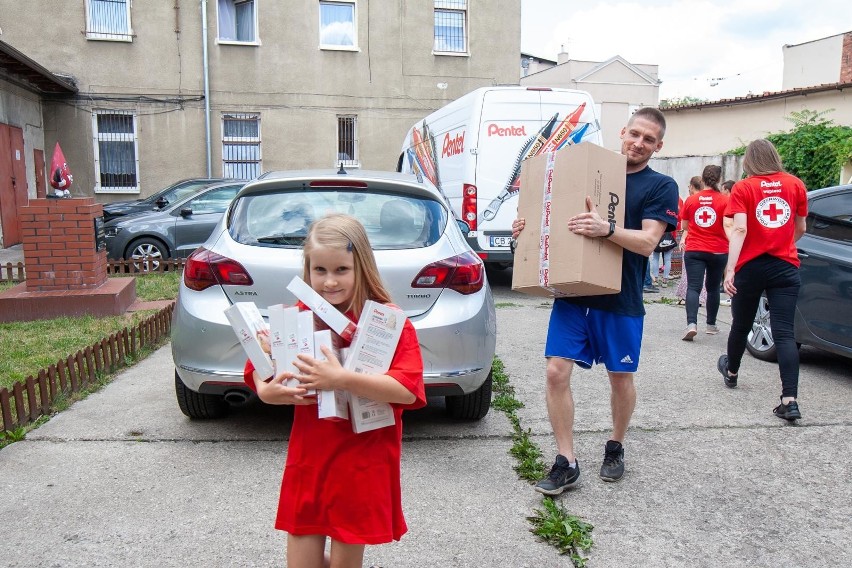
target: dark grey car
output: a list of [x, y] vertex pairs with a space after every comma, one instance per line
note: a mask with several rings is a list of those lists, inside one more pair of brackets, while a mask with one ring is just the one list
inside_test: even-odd
[[[801, 263], [800, 270], [801, 286], [796, 308], [794, 332], [797, 343], [813, 346], [843, 356], [852, 357], [852, 184], [810, 191], [806, 232], [796, 244]], [[756, 358], [768, 361], [777, 361], [776, 347], [772, 337], [768, 303], [765, 295], [761, 300], [747, 344], [748, 351]]]
[[104, 227], [107, 247], [108, 259], [132, 259], [137, 261], [137, 268], [144, 270], [156, 269], [161, 259], [186, 257], [207, 240], [229, 205], [245, 182], [240, 181], [216, 184], [170, 205], [161, 210], [124, 216], [105, 223]]
[[146, 198], [126, 201], [120, 201], [104, 204], [103, 209], [104, 222], [107, 222], [119, 217], [136, 213], [143, 213], [165, 208], [170, 204], [182, 200], [206, 187], [219, 183], [230, 181], [223, 178], [192, 178], [179, 181], [161, 190]]

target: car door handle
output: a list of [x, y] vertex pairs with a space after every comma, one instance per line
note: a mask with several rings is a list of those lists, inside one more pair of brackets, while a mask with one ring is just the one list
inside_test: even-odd
[[799, 251], [798, 252], [798, 258], [801, 259], [806, 259], [810, 257], [807, 253]]

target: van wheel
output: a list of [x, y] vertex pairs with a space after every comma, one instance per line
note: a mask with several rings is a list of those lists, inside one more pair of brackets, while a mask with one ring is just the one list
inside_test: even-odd
[[222, 396], [199, 393], [188, 388], [182, 381], [175, 370], [175, 386], [177, 401], [181, 411], [187, 416], [192, 419], [214, 419], [224, 417], [228, 412], [229, 405]]
[[452, 418], [464, 420], [479, 420], [486, 416], [491, 406], [492, 386], [492, 373], [490, 372], [481, 386], [476, 390], [468, 394], [445, 397], [446, 407], [448, 412]]

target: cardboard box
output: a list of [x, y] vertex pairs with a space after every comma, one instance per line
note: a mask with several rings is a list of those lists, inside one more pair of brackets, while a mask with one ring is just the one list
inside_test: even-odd
[[281, 304], [268, 306], [268, 312], [270, 331], [271, 355], [276, 368], [276, 373], [285, 372], [297, 373], [298, 371], [292, 364], [298, 353], [297, 327], [298, 323], [297, 317], [299, 312], [298, 307]]
[[261, 377], [272, 377], [274, 373], [273, 363], [270, 357], [263, 349], [257, 336], [260, 331], [267, 331], [268, 327], [254, 302], [238, 302], [227, 308], [224, 312], [248, 357]]
[[581, 143], [567, 146], [556, 152], [544, 154], [525, 160], [522, 165], [517, 216], [525, 218], [526, 224], [518, 239], [514, 259], [512, 289], [535, 296], [554, 297], [597, 295], [619, 293], [621, 286], [622, 248], [606, 239], [586, 237], [572, 233], [567, 227], [567, 219], [586, 211], [585, 197], [590, 195], [595, 208], [603, 219], [615, 221], [618, 226], [624, 227], [625, 204], [626, 160], [624, 156], [591, 143]]
[[[348, 397], [346, 391], [338, 390], [319, 390], [317, 393], [318, 417], [321, 419], [338, 420], [349, 420]], [[340, 360], [340, 355], [334, 344], [331, 330], [322, 330], [314, 332], [314, 338], [315, 358], [322, 361], [327, 360], [321, 349], [322, 345], [330, 348], [336, 357]]]
[[[406, 318], [405, 314], [401, 311], [373, 301], [367, 301], [361, 314], [356, 331], [343, 366], [352, 371], [371, 374], [385, 374], [389, 369], [399, 341]], [[394, 425], [395, 418], [391, 404], [373, 401], [366, 398], [350, 394], [350, 417], [354, 432], [359, 433]]]
[[292, 293], [329, 326], [334, 331], [344, 339], [348, 341], [353, 337], [356, 326], [345, 315], [332, 305], [325, 300], [306, 283], [299, 277], [297, 276], [292, 279], [286, 288]]

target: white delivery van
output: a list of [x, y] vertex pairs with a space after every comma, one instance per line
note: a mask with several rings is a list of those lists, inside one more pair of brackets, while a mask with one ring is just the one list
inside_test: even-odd
[[397, 171], [424, 175], [440, 189], [459, 220], [466, 222], [469, 229], [467, 236], [471, 247], [489, 264], [508, 266], [513, 261], [510, 249], [511, 225], [516, 216], [521, 162], [528, 157], [558, 149], [564, 145], [588, 141], [602, 145], [599, 121], [592, 97], [584, 91], [550, 88], [514, 87], [484, 87], [476, 90], [452, 102], [416, 123], [406, 136], [397, 165]]

